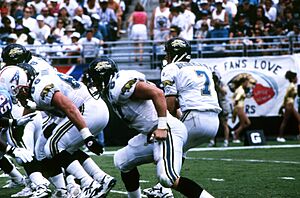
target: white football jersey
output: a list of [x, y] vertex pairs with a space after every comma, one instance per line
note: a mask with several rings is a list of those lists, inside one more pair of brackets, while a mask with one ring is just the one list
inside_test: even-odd
[[51, 71], [56, 72], [56, 69], [50, 65], [47, 61], [40, 57], [35, 56], [31, 56], [33, 57], [29, 60], [28, 64], [29, 64], [34, 68], [37, 73], [41, 73], [42, 71], [47, 70]]
[[161, 80], [163, 84], [165, 93], [166, 96], [170, 95], [177, 96], [179, 101], [180, 107], [182, 112], [189, 110], [209, 111], [213, 111], [219, 113], [221, 110], [218, 103], [217, 93], [216, 93], [212, 76], [210, 69], [197, 63], [185, 62], [177, 62], [166, 65], [162, 70], [161, 75]]
[[61, 115], [61, 113], [52, 106], [51, 103], [53, 96], [56, 91], [60, 91], [64, 95], [70, 99], [78, 108], [86, 101], [91, 98], [87, 88], [82, 82], [77, 81], [71, 76], [61, 73], [57, 72], [50, 72], [44, 69], [34, 80], [32, 86], [31, 95], [39, 110], [44, 110], [49, 112], [51, 111], [55, 115]]
[[134, 129], [140, 132], [145, 134], [152, 131], [157, 124], [157, 113], [152, 100], [131, 100], [130, 98], [134, 92], [137, 82], [142, 81], [146, 82], [145, 75], [137, 71], [129, 70], [122, 70], [115, 74], [115, 75], [110, 82], [109, 93], [109, 99], [115, 110], [118, 115], [127, 123], [129, 127]]

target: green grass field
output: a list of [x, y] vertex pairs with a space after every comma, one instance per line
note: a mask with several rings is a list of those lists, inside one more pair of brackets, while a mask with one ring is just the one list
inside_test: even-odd
[[[251, 147], [231, 147], [227, 150], [219, 150], [212, 148], [212, 150], [191, 151], [188, 154], [187, 159], [184, 164], [181, 175], [192, 179], [198, 183], [209, 192], [216, 197], [234, 197], [239, 198], [244, 197], [251, 198], [255, 198], [259, 197], [264, 198], [300, 198], [300, 141], [290, 141], [281, 145], [293, 145], [288, 148], [276, 148], [276, 143], [272, 142], [267, 143], [272, 144], [273, 148], [247, 149], [243, 149]], [[108, 173], [117, 178], [118, 182], [108, 196], [110, 198], [126, 198], [125, 189], [120, 177], [119, 172], [113, 167], [113, 158], [112, 154], [106, 154], [99, 157], [93, 155], [93, 159], [98, 163], [100, 167]], [[139, 167], [141, 184], [142, 188], [150, 187], [156, 183], [155, 168], [155, 164], [148, 164]], [[10, 195], [20, 190], [20, 188], [13, 189], [0, 189], [0, 198], [10, 197]], [[8, 178], [0, 178], [0, 185], [3, 186]], [[173, 191], [175, 198], [183, 196]], [[106, 148], [107, 151], [113, 151], [118, 148]]]

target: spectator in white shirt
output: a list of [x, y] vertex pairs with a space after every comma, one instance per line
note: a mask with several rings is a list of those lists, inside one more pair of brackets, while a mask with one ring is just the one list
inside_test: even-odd
[[178, 26], [181, 30], [180, 34], [179, 36], [185, 39], [187, 39], [186, 37], [186, 33], [188, 25], [186, 22], [185, 16], [184, 16], [182, 12], [182, 8], [179, 6], [174, 6], [170, 8], [171, 15], [170, 22], [171, 20], [171, 25], [176, 26]]
[[46, 42], [43, 46], [41, 50], [41, 55], [43, 55], [47, 58], [45, 59], [51, 60], [52, 58], [52, 64], [57, 64], [61, 61], [56, 57], [62, 56], [62, 49], [60, 45], [56, 42], [56, 38], [55, 36], [50, 34], [47, 38]]
[[45, 25], [44, 18], [42, 15], [38, 15], [36, 19], [38, 23], [38, 28], [32, 32], [36, 33], [37, 37], [37, 41], [38, 39], [41, 43], [45, 43], [47, 39], [51, 32], [51, 28], [46, 24]]
[[194, 35], [194, 28], [196, 16], [195, 15], [190, 9], [191, 9], [191, 5], [189, 0], [184, 0], [180, 7], [182, 7], [184, 11], [183, 10], [183, 15], [186, 21], [187, 27], [186, 32], [184, 32], [185, 36], [183, 37], [186, 38], [188, 40], [192, 40]]
[[103, 40], [99, 40], [99, 39], [94, 37], [93, 35], [94, 35], [93, 29], [88, 29], [86, 32], [86, 36], [84, 37], [79, 39], [78, 43], [82, 45], [83, 49], [83, 55], [85, 58], [85, 62], [88, 63], [97, 57], [103, 54], [103, 49], [102, 45], [104, 44]]
[[75, 33], [75, 27], [74, 29], [71, 25], [67, 25], [69, 26], [66, 26], [65, 30], [64, 34], [65, 33], [63, 37], [61, 39], [61, 43], [62, 41], [63, 45], [70, 45], [72, 43], [71, 36], [74, 31]]
[[49, 9], [48, 7], [44, 7], [43, 9], [42, 7], [41, 14], [42, 15], [44, 16], [44, 20], [45, 24], [49, 25], [51, 28], [55, 27], [56, 21], [56, 19], [52, 16], [50, 14]]
[[83, 8], [80, 6], [76, 8], [75, 12], [75, 16], [79, 16], [82, 20], [82, 22], [84, 26], [86, 29], [91, 27], [92, 21], [90, 16], [83, 13]]
[[58, 40], [61, 41], [61, 39], [64, 35], [65, 29], [65, 25], [63, 20], [62, 19], [58, 19], [56, 25], [56, 27], [52, 29], [52, 34], [55, 35]]
[[46, 4], [41, 0], [35, 0], [28, 2], [27, 6], [28, 5], [29, 6], [33, 6], [35, 8], [36, 12], [36, 14], [41, 14], [41, 12], [42, 8], [46, 7]]
[[277, 15], [277, 11], [276, 7], [273, 6], [273, 4], [272, 0], [265, 0], [263, 7], [264, 7], [265, 11], [265, 15], [270, 21], [275, 22], [276, 20]]
[[[78, 42], [80, 38], [80, 34], [77, 32], [73, 32], [71, 35], [72, 44], [63, 47], [64, 51], [67, 56], [71, 56], [68, 60], [67, 63], [67, 64], [71, 64], [80, 63], [82, 59], [77, 57], [81, 55], [82, 47], [82, 45], [78, 43]], [[74, 59], [72, 56], [75, 56]]]
[[38, 26], [37, 21], [36, 19], [32, 17], [33, 13], [32, 8], [30, 7], [25, 7], [24, 9], [23, 24], [25, 26], [31, 31], [35, 32], [37, 30]]
[[64, 7], [66, 8], [71, 17], [75, 16], [75, 11], [78, 6], [79, 6], [76, 0], [63, 0], [63, 1], [60, 5], [60, 9]]
[[30, 50], [33, 54], [40, 54], [40, 49], [42, 46], [42, 45], [36, 38], [36, 34], [34, 32], [30, 32], [28, 35], [27, 40], [27, 44], [26, 49]]

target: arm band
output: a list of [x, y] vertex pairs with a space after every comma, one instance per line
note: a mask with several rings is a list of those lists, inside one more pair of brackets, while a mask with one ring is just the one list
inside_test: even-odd
[[168, 129], [167, 122], [167, 117], [158, 117], [158, 124], [157, 128], [160, 129]]
[[82, 129], [81, 128], [80, 132], [83, 139], [85, 140], [87, 137], [92, 136], [92, 135], [89, 129], [87, 127]]

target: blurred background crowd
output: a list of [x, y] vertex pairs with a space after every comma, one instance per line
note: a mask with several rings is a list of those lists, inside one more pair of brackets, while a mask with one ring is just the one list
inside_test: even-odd
[[[47, 51], [48, 55], [52, 53], [56, 55], [72, 55], [81, 54], [83, 50], [83, 45], [90, 44], [90, 48], [94, 49], [93, 45], [104, 46], [107, 41], [130, 40], [136, 41], [155, 40], [166, 40], [175, 36], [180, 36], [188, 40], [202, 39], [243, 37], [249, 39], [233, 39], [228, 41], [232, 44], [245, 43], [250, 44], [254, 43], [259, 44], [267, 41], [261, 36], [286, 36], [300, 41], [300, 0], [173, 0], [0, 0], [0, 44], [15, 43], [33, 46], [36, 53]], [[90, 54], [91, 57], [103, 54], [103, 50], [100, 46], [97, 54]], [[142, 53], [142, 46], [137, 42], [138, 48], [136, 52]], [[136, 57], [136, 61], [142, 62], [142, 57]], [[40, 46], [46, 48], [37, 50], [35, 46]], [[91, 50], [85, 48], [87, 56]], [[281, 41], [276, 38], [272, 38], [273, 41]]]

